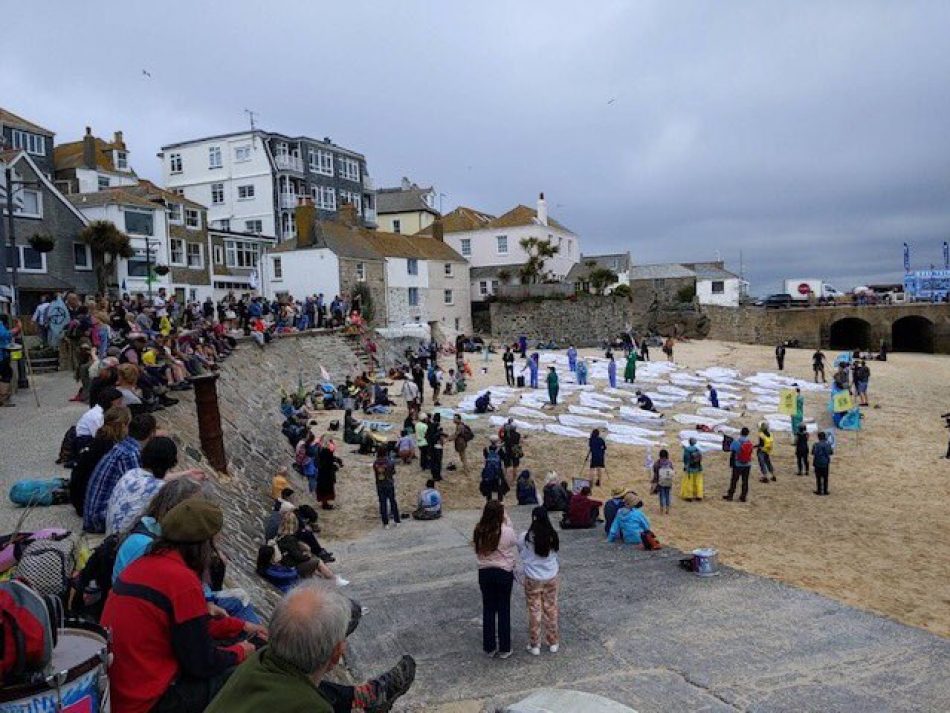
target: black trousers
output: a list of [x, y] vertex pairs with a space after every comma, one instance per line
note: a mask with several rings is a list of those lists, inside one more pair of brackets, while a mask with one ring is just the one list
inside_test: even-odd
[[821, 494], [828, 495], [829, 466], [821, 466], [815, 465], [814, 468], [816, 480], [816, 491]]
[[809, 461], [807, 452], [805, 453], [796, 453], [797, 473], [802, 474], [800, 473], [808, 474], [809, 470]]
[[430, 471], [433, 479], [436, 480], [441, 480], [441, 476], [443, 455], [443, 448], [430, 447], [429, 460]]
[[513, 367], [513, 363], [505, 363], [505, 369], [506, 381], [509, 386], [515, 386], [515, 379]]
[[487, 653], [495, 651], [506, 652], [511, 651], [510, 620], [510, 603], [513, 584], [513, 573], [499, 568], [479, 568], [479, 586], [481, 591], [483, 608], [483, 650]]
[[429, 469], [429, 463], [430, 459], [429, 456], [430, 451], [429, 446], [424, 444], [420, 442], [419, 446], [420, 460], [420, 467], [423, 471]]
[[152, 709], [151, 713], [202, 713], [210, 704], [212, 700], [231, 676], [235, 669], [231, 668], [211, 678], [203, 679], [184, 677], [175, 682], [170, 686]]
[[726, 495], [731, 498], [734, 496], [735, 490], [738, 483], [741, 477], [741, 483], [740, 500], [746, 500], [749, 488], [749, 478], [751, 469], [751, 465], [740, 466], [733, 467], [729, 489]]

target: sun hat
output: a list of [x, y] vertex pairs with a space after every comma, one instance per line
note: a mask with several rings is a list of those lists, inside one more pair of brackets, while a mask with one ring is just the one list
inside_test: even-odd
[[183, 501], [171, 509], [161, 520], [162, 537], [168, 541], [185, 544], [192, 544], [208, 541], [223, 528], [223, 512], [219, 506], [207, 500], [199, 498], [190, 498]]

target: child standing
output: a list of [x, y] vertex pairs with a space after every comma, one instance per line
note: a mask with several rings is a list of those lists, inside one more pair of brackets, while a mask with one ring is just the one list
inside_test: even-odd
[[659, 457], [653, 465], [653, 483], [658, 494], [661, 513], [670, 514], [671, 494], [675, 472], [673, 464], [669, 457], [669, 452], [665, 449], [661, 449], [659, 453]]

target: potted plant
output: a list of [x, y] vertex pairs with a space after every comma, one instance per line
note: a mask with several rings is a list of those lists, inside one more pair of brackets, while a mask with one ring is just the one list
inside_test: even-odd
[[169, 273], [170, 269], [167, 265], [157, 265], [153, 268], [155, 273], [160, 276], [164, 276]]
[[37, 252], [42, 253], [47, 253], [53, 250], [55, 246], [55, 240], [50, 234], [37, 233], [30, 237], [28, 240], [29, 245]]

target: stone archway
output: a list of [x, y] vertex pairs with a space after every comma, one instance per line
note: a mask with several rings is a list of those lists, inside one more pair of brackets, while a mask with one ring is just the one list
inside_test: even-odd
[[843, 350], [866, 349], [871, 348], [871, 324], [865, 320], [854, 317], [847, 317], [834, 322], [830, 325], [829, 340], [829, 348]]
[[924, 317], [916, 315], [912, 315], [898, 319], [892, 324], [891, 333], [891, 342], [893, 351], [934, 353], [934, 322]]

